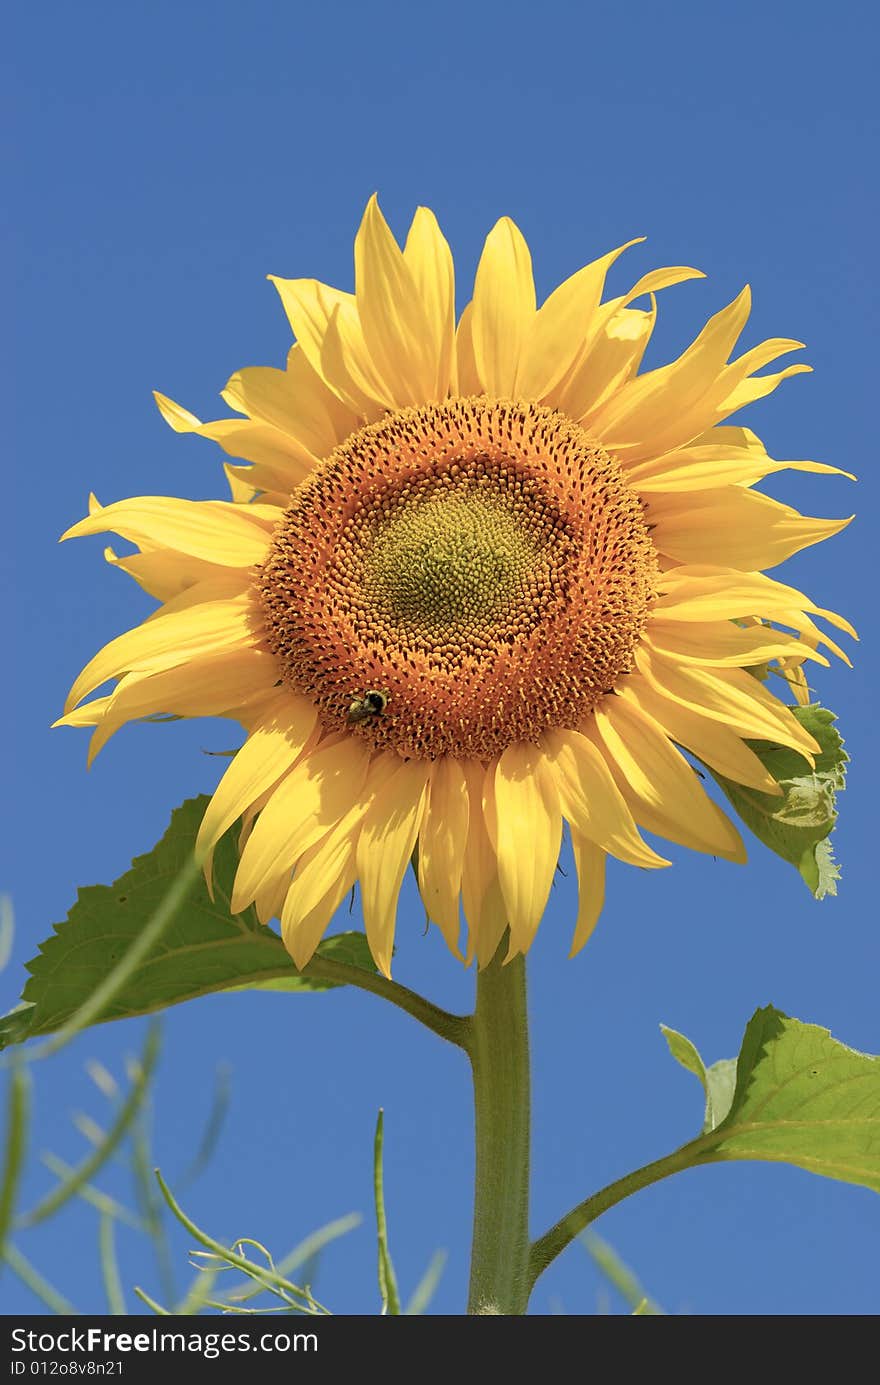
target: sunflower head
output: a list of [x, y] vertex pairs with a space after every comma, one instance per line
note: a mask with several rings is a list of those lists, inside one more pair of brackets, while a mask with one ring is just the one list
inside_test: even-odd
[[[848, 522], [807, 518], [753, 489], [765, 476], [786, 468], [833, 472], [817, 462], [773, 462], [754, 433], [723, 420], [806, 366], [754, 373], [801, 343], [776, 338], [731, 357], [750, 309], [747, 289], [711, 319], [677, 361], [638, 373], [656, 318], [656, 292], [699, 274], [681, 266], [649, 272], [623, 296], [604, 298], [605, 276], [626, 245], [583, 267], [537, 307], [527, 244], [513, 222], [503, 217], [488, 236], [470, 301], [456, 319], [452, 256], [432, 213], [419, 208], [401, 250], [372, 198], [355, 241], [355, 293], [345, 293], [309, 279], [275, 280], [295, 338], [285, 369], [245, 368], [222, 392], [237, 416], [206, 424], [161, 395], [156, 398], [171, 427], [211, 438], [237, 461], [227, 467], [232, 500], [197, 502], [146, 496], [93, 509], [68, 535], [114, 530], [139, 550], [125, 558], [106, 553], [163, 604], [147, 622], [109, 644], [75, 682], [64, 723], [95, 727], [94, 751], [125, 721], [157, 712], [233, 717], [246, 733], [206, 812], [197, 846], [207, 865], [219, 836], [243, 819], [233, 910], [255, 903], [262, 921], [276, 916], [297, 965], [306, 963], [344, 896], [359, 880], [367, 934], [379, 967], [389, 969], [400, 882], [417, 845], [418, 882], [428, 913], [458, 956], [462, 910], [468, 928], [466, 956], [486, 963], [509, 927], [511, 954], [528, 949], [545, 906], [567, 824], [581, 888], [573, 951], [587, 939], [602, 908], [606, 854], [646, 867], [668, 864], [642, 839], [641, 830], [736, 861], [745, 855], [736, 829], [705, 793], [688, 754], [745, 787], [779, 792], [747, 741], [764, 738], [811, 758], [818, 747], [771, 686], [804, 700], [804, 661], [828, 663], [819, 646], [845, 657], [812, 616], [850, 631], [846, 621], [761, 572]], [[109, 679], [112, 692], [78, 706]]]
[[[283, 514], [257, 581], [263, 625], [287, 686], [314, 701], [328, 730], [350, 725], [373, 749], [433, 761], [444, 756], [488, 761], [519, 740], [537, 743], [549, 727], [577, 728], [623, 673], [630, 672], [659, 570], [642, 508], [616, 463], [576, 425], [539, 405], [466, 397], [404, 410], [358, 430], [315, 468]], [[382, 699], [359, 690], [383, 688]]]

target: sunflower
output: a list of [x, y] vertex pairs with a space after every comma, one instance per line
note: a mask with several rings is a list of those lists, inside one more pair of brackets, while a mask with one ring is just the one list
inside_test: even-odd
[[[730, 360], [750, 310], [748, 287], [712, 318], [676, 361], [639, 374], [661, 289], [702, 275], [682, 266], [648, 272], [625, 295], [603, 300], [606, 273], [631, 242], [578, 270], [537, 307], [528, 245], [510, 218], [499, 219], [485, 242], [471, 299], [456, 323], [453, 258], [432, 212], [419, 207], [401, 251], [373, 197], [356, 235], [354, 294], [308, 279], [273, 279], [295, 337], [284, 369], [247, 368], [232, 376], [221, 397], [239, 416], [206, 423], [160, 394], [156, 402], [172, 429], [213, 439], [227, 454], [231, 500], [196, 501], [150, 496], [99, 505], [63, 537], [113, 531], [138, 549], [128, 556], [104, 553], [162, 604], [147, 621], [105, 645], [75, 681], [62, 723], [93, 727], [92, 756], [123, 723], [158, 713], [234, 718], [247, 733], [205, 812], [196, 847], [208, 870], [218, 838], [243, 821], [231, 909], [278, 919], [296, 965], [306, 964], [344, 896], [359, 882], [367, 937], [378, 967], [389, 973], [399, 889], [411, 859], [428, 915], [460, 958], [460, 903], [468, 926], [464, 958], [487, 964], [509, 926], [511, 956], [528, 950], [545, 909], [567, 821], [578, 875], [579, 901], [572, 953], [587, 941], [603, 905], [605, 855], [648, 869], [667, 865], [639, 831], [737, 862], [746, 857], [738, 831], [706, 793], [686, 753], [745, 787], [780, 792], [747, 740], [766, 739], [811, 759], [819, 747], [769, 686], [768, 668], [782, 675], [780, 690], [805, 700], [804, 662], [847, 657], [812, 617], [854, 634], [846, 621], [761, 571], [840, 531], [848, 521], [810, 518], [752, 488], [784, 468], [831, 474], [839, 469], [809, 461], [773, 461], [752, 431], [723, 421], [808, 366], [754, 373], [802, 343], [773, 338]], [[113, 691], [79, 705], [110, 680]]]

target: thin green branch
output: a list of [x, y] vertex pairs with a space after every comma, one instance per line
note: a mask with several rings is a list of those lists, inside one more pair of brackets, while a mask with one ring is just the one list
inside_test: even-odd
[[440, 1037], [462, 1048], [467, 1048], [470, 1030], [470, 1017], [447, 1012], [413, 991], [377, 973], [370, 972], [350, 964], [315, 956], [303, 970], [304, 975], [340, 984], [349, 984], [389, 1001], [410, 1015]]
[[148, 1099], [141, 1109], [132, 1130], [130, 1166], [133, 1178], [135, 1196], [139, 1204], [148, 1236], [152, 1244], [162, 1296], [173, 1304], [177, 1297], [174, 1262], [163, 1215], [163, 1202], [156, 1189], [152, 1173], [154, 1163], [151, 1138], [152, 1118], [152, 1104]]
[[53, 1313], [64, 1316], [77, 1315], [77, 1309], [47, 1281], [15, 1246], [7, 1242], [4, 1251], [4, 1258], [9, 1267], [17, 1276]]
[[290, 1309], [286, 1302], [268, 1307], [256, 1307], [250, 1308], [242, 1307], [228, 1300], [216, 1299], [205, 1299], [203, 1306], [214, 1309], [225, 1315], [259, 1316], [274, 1315], [290, 1315]]
[[116, 1253], [114, 1232], [115, 1228], [114, 1217], [103, 1212], [99, 1220], [99, 1253], [102, 1275], [110, 1315], [125, 1316], [127, 1312]]
[[404, 1315], [421, 1315], [425, 1313], [428, 1306], [433, 1297], [440, 1280], [447, 1258], [446, 1250], [438, 1250], [433, 1255], [421, 1279], [413, 1292], [407, 1305], [403, 1311]]
[[84, 1112], [75, 1112], [71, 1118], [74, 1128], [90, 1143], [94, 1146], [98, 1146], [103, 1142], [106, 1133], [97, 1121]]
[[170, 1310], [163, 1307], [156, 1301], [149, 1296], [145, 1291], [138, 1286], [134, 1286], [133, 1291], [138, 1298], [143, 1302], [152, 1310], [154, 1314], [167, 1316], [171, 1315]]
[[15, 1063], [10, 1080], [7, 1113], [7, 1133], [2, 1178], [0, 1182], [0, 1265], [8, 1233], [12, 1225], [19, 1184], [23, 1169], [26, 1150], [30, 1102], [30, 1082], [28, 1074], [20, 1063]]
[[568, 1245], [602, 1214], [632, 1194], [678, 1172], [704, 1162], [702, 1155], [711, 1145], [711, 1139], [699, 1137], [673, 1153], [625, 1176], [584, 1200], [531, 1245], [529, 1260], [529, 1283], [532, 1288], [537, 1279]]
[[[276, 1273], [266, 1269], [218, 1242], [203, 1231], [186, 1215], [176, 1201], [158, 1169], [155, 1169], [155, 1176], [164, 1199], [172, 1213], [197, 1242], [208, 1250], [215, 1257], [234, 1268], [238, 1269], [270, 1291], [283, 1298], [294, 1311], [307, 1314], [322, 1313], [326, 1314], [328, 1310], [314, 1300], [310, 1294]], [[303, 1299], [307, 1306], [303, 1307], [293, 1296]]]
[[401, 1309], [398, 1285], [388, 1244], [384, 1192], [383, 1149], [384, 1145], [384, 1111], [380, 1108], [377, 1120], [374, 1143], [374, 1191], [378, 1247], [378, 1274], [382, 1305], [382, 1315], [400, 1315]]
[[635, 1274], [611, 1246], [594, 1231], [587, 1231], [579, 1238], [599, 1271], [623, 1298], [634, 1315], [666, 1315], [663, 1309], [648, 1295]]
[[[304, 1264], [314, 1261], [325, 1246], [357, 1227], [362, 1219], [359, 1213], [351, 1213], [335, 1220], [312, 1233], [276, 1264], [275, 1269], [280, 1276], [287, 1277]], [[263, 1292], [264, 1286], [258, 1285], [252, 1288], [237, 1291], [229, 1295], [230, 1302], [243, 1303]]]
[[216, 1068], [213, 1097], [211, 1106], [195, 1157], [181, 1179], [182, 1186], [187, 1187], [195, 1181], [208, 1166], [216, 1148], [230, 1104], [230, 1068], [225, 1063]]
[[[144, 1222], [119, 1201], [87, 1182], [77, 1189], [76, 1195], [96, 1209], [99, 1213], [107, 1215], [137, 1231], [143, 1232], [146, 1228]], [[43, 1164], [61, 1180], [66, 1180], [75, 1172], [74, 1168], [65, 1161], [50, 1153], [44, 1153], [40, 1157]]]
[[30, 1227], [47, 1218], [83, 1188], [106, 1162], [119, 1144], [136, 1116], [146, 1092], [158, 1057], [159, 1047], [159, 1028], [153, 1025], [148, 1032], [143, 1056], [130, 1091], [102, 1144], [75, 1168], [67, 1179], [50, 1192], [33, 1210], [18, 1219], [17, 1226]]

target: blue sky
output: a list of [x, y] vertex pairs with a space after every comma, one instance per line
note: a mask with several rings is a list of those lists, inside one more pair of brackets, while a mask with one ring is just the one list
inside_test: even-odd
[[[658, 1023], [686, 1031], [709, 1060], [733, 1054], [752, 1010], [768, 1001], [865, 1051], [878, 1052], [874, 709], [876, 560], [868, 517], [875, 511], [873, 269], [876, 21], [864, 5], [543, 4], [281, 4], [85, 4], [17, 7], [0, 90], [16, 128], [3, 265], [16, 324], [6, 372], [14, 416], [3, 551], [13, 663], [1, 690], [12, 756], [2, 884], [14, 898], [18, 929], [13, 961], [0, 979], [4, 1010], [18, 997], [22, 964], [71, 904], [77, 885], [110, 881], [161, 835], [173, 805], [214, 785], [224, 764], [201, 753], [231, 744], [224, 722], [132, 727], [85, 773], [86, 735], [49, 729], [73, 677], [95, 649], [150, 609], [139, 590], [103, 564], [99, 539], [57, 547], [56, 536], [83, 513], [90, 488], [105, 502], [133, 494], [222, 495], [219, 449], [169, 432], [151, 402], [156, 387], [207, 418], [224, 411], [216, 395], [238, 366], [283, 363], [290, 334], [266, 274], [313, 276], [351, 288], [353, 231], [373, 190], [399, 236], [419, 202], [433, 206], [455, 252], [461, 292], [466, 295], [483, 238], [499, 214], [513, 215], [532, 245], [539, 295], [598, 253], [643, 233], [618, 282], [660, 264], [695, 264], [709, 277], [663, 294], [650, 365], [671, 356], [748, 280], [755, 299], [745, 345], [772, 335], [803, 339], [816, 374], [794, 378], [747, 416], [774, 456], [825, 460], [860, 474], [860, 484], [793, 475], [767, 488], [811, 513], [861, 516], [843, 535], [796, 558], [780, 574], [851, 618], [862, 634], [853, 669], [818, 670], [819, 696], [836, 711], [854, 762], [835, 843], [844, 872], [839, 897], [815, 904], [795, 873], [755, 843], [746, 869], [673, 850], [675, 869], [657, 874], [611, 866], [607, 907], [591, 945], [574, 963], [565, 960], [575, 904], [571, 876], [559, 881], [530, 960], [534, 1071], [536, 1233], [590, 1191], [690, 1138], [702, 1118], [697, 1086], [667, 1056]], [[158, 1160], [171, 1183], [188, 1162], [219, 1062], [231, 1065], [232, 1111], [214, 1164], [186, 1198], [190, 1212], [218, 1236], [255, 1235], [280, 1253], [320, 1223], [351, 1209], [368, 1214], [364, 1226], [327, 1254], [316, 1291], [341, 1313], [377, 1311], [370, 1221], [370, 1140], [378, 1106], [386, 1108], [386, 1173], [392, 1247], [406, 1289], [439, 1246], [450, 1252], [434, 1311], [462, 1311], [471, 1210], [471, 1102], [464, 1061], [401, 1015], [358, 993], [296, 999], [271, 994], [214, 998], [168, 1012], [156, 1102]], [[683, 1174], [623, 1204], [598, 1225], [669, 1311], [703, 1314], [876, 1312], [880, 1205], [873, 1194], [777, 1166], [731, 1165]], [[90, 1031], [36, 1072], [36, 1144], [74, 1161], [84, 1150], [69, 1113], [102, 1110], [83, 1063], [96, 1055], [116, 1072], [144, 1037], [140, 1021]], [[101, 1310], [93, 1213], [77, 1206], [20, 1245], [86, 1311]], [[412, 891], [401, 901], [396, 977], [452, 1008], [470, 1008], [473, 980], [423, 928]], [[532, 1311], [595, 1312], [599, 1281], [584, 1251], [573, 1246], [537, 1287]], [[157, 1288], [139, 1241], [122, 1238], [124, 1280]], [[37, 1302], [5, 1272], [0, 1284], [4, 1313], [36, 1312]], [[50, 1180], [35, 1162], [27, 1181], [32, 1200]]]

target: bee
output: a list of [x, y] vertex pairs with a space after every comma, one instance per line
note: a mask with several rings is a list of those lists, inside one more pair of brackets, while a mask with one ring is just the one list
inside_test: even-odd
[[383, 714], [390, 700], [390, 695], [382, 690], [369, 689], [361, 696], [351, 702], [346, 717], [347, 724], [354, 725]]

